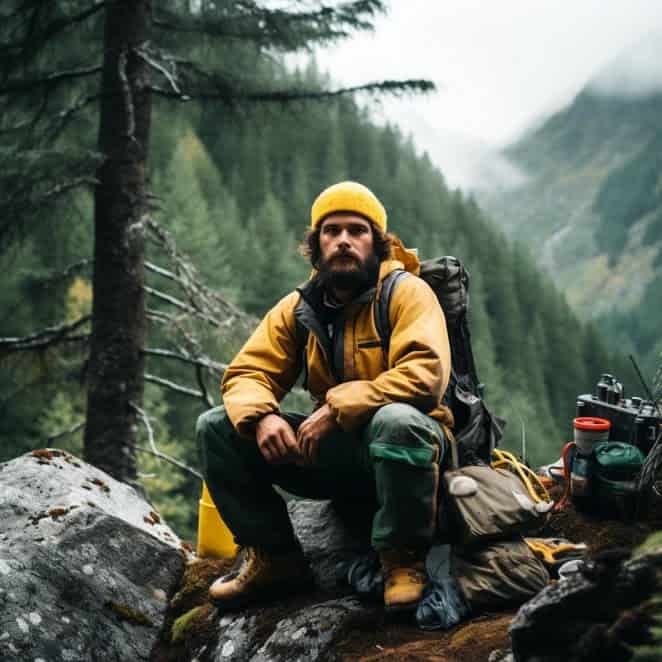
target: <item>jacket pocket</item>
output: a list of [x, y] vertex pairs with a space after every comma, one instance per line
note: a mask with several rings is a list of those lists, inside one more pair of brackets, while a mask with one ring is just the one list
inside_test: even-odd
[[365, 341], [361, 341], [357, 342], [357, 349], [364, 349], [381, 347], [381, 342], [378, 340], [367, 340]]

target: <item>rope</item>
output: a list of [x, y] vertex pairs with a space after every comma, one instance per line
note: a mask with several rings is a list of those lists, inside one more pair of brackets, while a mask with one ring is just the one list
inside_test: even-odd
[[490, 465], [494, 468], [504, 468], [509, 470], [518, 475], [524, 484], [535, 503], [539, 503], [544, 501], [548, 502], [552, 501], [548, 491], [537, 474], [522, 462], [517, 459], [511, 452], [495, 449], [492, 452], [495, 458]]

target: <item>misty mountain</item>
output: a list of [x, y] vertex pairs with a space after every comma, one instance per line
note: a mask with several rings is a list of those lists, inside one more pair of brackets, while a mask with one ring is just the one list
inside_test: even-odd
[[[424, 146], [433, 163], [440, 167], [446, 181], [451, 188], [460, 188], [466, 191], [488, 190], [493, 191], [502, 191], [522, 185], [526, 177], [521, 170], [496, 147], [480, 139], [454, 131], [441, 129], [431, 124], [420, 114], [416, 119], [416, 133], [417, 143]], [[394, 112], [395, 118], [405, 125], [400, 116]]]
[[480, 202], [508, 235], [528, 245], [540, 265], [548, 271], [581, 318], [594, 318], [619, 349], [633, 351], [649, 367], [649, 373], [662, 346], [659, 330], [662, 326], [662, 306], [658, 303], [662, 282], [662, 80], [656, 87], [654, 75], [648, 69], [650, 41], [643, 43], [644, 53], [628, 53], [598, 73], [570, 104], [505, 149], [503, 154], [529, 177], [519, 186], [506, 191], [476, 193]]

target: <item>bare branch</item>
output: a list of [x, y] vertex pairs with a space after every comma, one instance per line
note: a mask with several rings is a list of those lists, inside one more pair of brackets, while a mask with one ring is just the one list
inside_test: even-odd
[[146, 315], [147, 319], [158, 322], [162, 324], [172, 324], [175, 320], [174, 316], [155, 309], [146, 308]]
[[156, 451], [136, 445], [135, 449], [141, 452], [150, 454], [179, 468], [189, 473], [198, 479], [203, 480], [203, 476], [199, 472], [180, 461], [160, 451]]
[[14, 93], [18, 93], [36, 89], [42, 87], [53, 87], [63, 82], [75, 79], [87, 77], [99, 74], [102, 70], [101, 64], [90, 67], [59, 72], [52, 72], [43, 76], [38, 78], [9, 80], [5, 81], [0, 87], [0, 96], [6, 96]]
[[169, 380], [164, 379], [145, 372], [144, 377], [145, 381], [150, 382], [188, 396], [204, 400], [204, 394], [201, 392], [175, 383]]
[[[135, 53], [145, 61], [150, 66], [166, 78], [173, 92], [182, 97], [182, 100], [188, 100], [181, 92], [176, 80], [176, 74], [171, 73], [164, 64], [161, 63], [156, 60], [145, 50], [139, 49], [135, 49]], [[172, 59], [169, 63], [172, 64]]]
[[144, 290], [149, 294], [178, 308], [207, 322], [216, 327], [223, 327], [228, 325], [228, 319], [222, 322], [210, 315], [201, 311], [197, 308], [189, 305], [177, 298], [145, 285]]
[[65, 182], [58, 183], [40, 195], [39, 200], [40, 205], [43, 205], [50, 201], [52, 198], [57, 197], [69, 191], [84, 185], [88, 185], [92, 186], [97, 184], [97, 182], [92, 176], [81, 176]]
[[[239, 320], [253, 322], [252, 318], [236, 306], [224, 298], [217, 292], [203, 285], [198, 277], [197, 272], [193, 265], [179, 252], [171, 235], [150, 218], [147, 223], [151, 236], [166, 253], [174, 266], [174, 276], [186, 293], [191, 306], [199, 313], [206, 315], [205, 311], [212, 310], [214, 319], [218, 326], [228, 326]], [[223, 322], [217, 321], [224, 318]]]
[[6, 126], [4, 128], [0, 128], [0, 135], [20, 131], [24, 129], [32, 124], [32, 119], [25, 119], [18, 121], [18, 123]]
[[145, 292], [180, 309], [190, 313], [196, 313], [195, 309], [188, 305], [182, 301], [172, 296], [150, 287], [146, 285], [144, 287]]
[[165, 269], [148, 261], [145, 261], [145, 267], [147, 270], [162, 276], [171, 280], [175, 282], [180, 283], [180, 279], [172, 272]]
[[54, 141], [61, 133], [76, 113], [88, 105], [97, 101], [102, 97], [98, 93], [81, 97], [72, 104], [58, 113], [52, 125], [48, 131], [48, 138], [49, 142]]
[[12, 352], [42, 349], [64, 342], [74, 342], [88, 339], [88, 334], [70, 335], [75, 331], [90, 320], [90, 315], [86, 315], [71, 323], [65, 323], [44, 329], [24, 337], [8, 338], [0, 338], [0, 355]]
[[201, 474], [184, 463], [164, 453], [157, 448], [154, 439], [153, 429], [148, 417], [144, 411], [134, 403], [130, 403], [131, 408], [136, 412], [143, 423], [147, 431], [150, 449], [145, 449], [136, 445], [136, 449], [145, 452], [149, 453], [182, 469], [188, 472], [192, 475], [202, 480], [203, 478]]
[[142, 351], [146, 355], [157, 356], [177, 360], [200, 368], [204, 368], [221, 374], [226, 370], [227, 364], [218, 363], [210, 360], [207, 357], [201, 358], [192, 357], [186, 354], [179, 353], [169, 350], [154, 348], [147, 348]]
[[78, 422], [71, 427], [46, 438], [48, 446], [58, 439], [67, 436], [72, 435], [80, 429], [85, 425], [85, 420], [83, 420]]
[[215, 406], [214, 402], [209, 395], [206, 386], [202, 372], [202, 368], [200, 365], [196, 365], [195, 371], [198, 384], [203, 395], [203, 400], [207, 407], [211, 408]]

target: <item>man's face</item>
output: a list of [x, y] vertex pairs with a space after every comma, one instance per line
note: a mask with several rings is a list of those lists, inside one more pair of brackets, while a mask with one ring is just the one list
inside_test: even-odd
[[332, 271], [348, 271], [357, 270], [364, 265], [373, 252], [373, 237], [372, 228], [369, 222], [360, 216], [348, 213], [333, 214], [322, 221], [320, 232], [320, 250], [322, 262], [327, 264]]
[[357, 215], [349, 213], [339, 213], [331, 215], [321, 222], [319, 239], [320, 247], [320, 259], [319, 270], [324, 282], [338, 289], [361, 289], [375, 279], [378, 266], [378, 261], [374, 253], [374, 242], [372, 226], [368, 221]]

